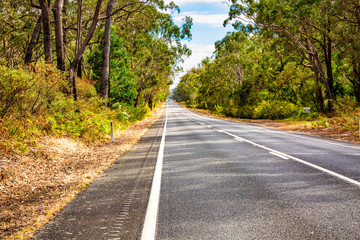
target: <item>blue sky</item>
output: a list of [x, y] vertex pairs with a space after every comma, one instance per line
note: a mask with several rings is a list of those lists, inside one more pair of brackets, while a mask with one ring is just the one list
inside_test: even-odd
[[[177, 81], [185, 72], [193, 67], [195, 67], [206, 57], [210, 57], [214, 51], [214, 43], [219, 40], [220, 40], [225, 36], [227, 32], [232, 31], [232, 27], [223, 27], [223, 22], [228, 16], [229, 7], [224, 0], [173, 0], [174, 3], [179, 6], [181, 11], [180, 14], [174, 14], [173, 17], [176, 23], [180, 26], [183, 16], [189, 16], [193, 18], [192, 35], [192, 39], [190, 42], [186, 41], [183, 42], [192, 50], [192, 56], [186, 59], [183, 65], [184, 71], [177, 76]], [[170, 0], [165, 0], [165, 2], [170, 2]], [[176, 83], [171, 87], [174, 88]]]

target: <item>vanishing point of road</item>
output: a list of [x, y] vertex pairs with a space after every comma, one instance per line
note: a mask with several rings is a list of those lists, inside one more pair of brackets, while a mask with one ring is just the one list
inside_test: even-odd
[[49, 224], [41, 231], [36, 234], [35, 239], [159, 239], [163, 240], [190, 239], [245, 239], [360, 239], [360, 145], [229, 121], [202, 116], [181, 108], [177, 104], [169, 101], [164, 113], [132, 151], [119, 158], [112, 167], [101, 176], [71, 203]]

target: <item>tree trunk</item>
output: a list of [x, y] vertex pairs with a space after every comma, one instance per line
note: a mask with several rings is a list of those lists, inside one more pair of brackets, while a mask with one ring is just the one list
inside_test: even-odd
[[352, 62], [353, 68], [353, 78], [354, 79], [350, 80], [353, 85], [355, 97], [358, 104], [360, 104], [360, 68], [357, 64], [355, 60], [353, 58], [353, 64]]
[[319, 75], [317, 70], [314, 71], [315, 85], [316, 100], [318, 111], [319, 111], [323, 113], [325, 112], [324, 104], [324, 100], [320, 83], [319, 79]]
[[66, 28], [67, 24], [67, 20], [68, 14], [67, 10], [69, 2], [69, 0], [64, 0], [63, 8], [62, 12], [63, 10], [63, 16], [64, 14], [63, 21], [63, 35], [64, 51], [66, 57], [67, 36]]
[[62, 16], [63, 10], [62, 12], [63, 6], [63, 0], [55, 0], [55, 4], [53, 10], [54, 17], [55, 21], [55, 36], [56, 44], [57, 64], [57, 68], [63, 71], [65, 71], [66, 67], [65, 62], [64, 43], [63, 28]]
[[77, 93], [76, 78], [74, 71], [74, 68], [70, 68], [69, 71], [70, 85], [70, 89], [71, 93], [73, 96], [75, 101], [79, 100], [78, 99]]
[[41, 27], [43, 23], [42, 22], [42, 16], [41, 14], [38, 18], [37, 22], [35, 26], [27, 49], [26, 54], [24, 61], [27, 66], [30, 62], [31, 62], [33, 53], [33, 50], [37, 42], [41, 31]]
[[51, 62], [52, 60], [51, 40], [51, 35], [50, 16], [50, 8], [46, 0], [39, 0], [40, 5], [42, 14], [43, 27], [44, 39], [44, 43], [45, 61], [47, 62]]
[[107, 7], [106, 15], [108, 18], [106, 19], [104, 35], [104, 44], [102, 56], [103, 60], [102, 70], [101, 74], [100, 95], [103, 99], [107, 100], [108, 99], [109, 87], [109, 79], [110, 49], [111, 41], [110, 37], [111, 33], [111, 15], [113, 10], [114, 0], [109, 0]]
[[137, 94], [136, 99], [134, 106], [134, 107], [138, 107], [140, 104], [141, 92], [141, 88], [137, 90]]
[[81, 45], [73, 60], [70, 65], [69, 70], [69, 81], [71, 86], [72, 86], [71, 90], [71, 94], [73, 95], [75, 100], [77, 100], [77, 92], [76, 85], [75, 70], [80, 62], [80, 61], [83, 56], [83, 54], [91, 39], [95, 31], [97, 24], [99, 20], [100, 9], [102, 4], [102, 0], [98, 0], [97, 3], [93, 18], [92, 23], [89, 29], [86, 37], [84, 41]]
[[81, 58], [79, 63], [77, 67], [76, 74], [78, 78], [82, 78], [82, 67], [83, 63], [82, 65], [83, 61], [83, 58]]
[[[78, 53], [81, 46], [82, 38], [82, 0], [78, 0], [78, 6], [77, 23], [77, 30], [76, 47], [76, 53]], [[81, 65], [82, 57], [80, 60], [80, 64], [78, 64], [77, 69], [77, 76], [80, 78], [82, 78], [82, 63]]]
[[[324, 34], [324, 44], [323, 48], [325, 59], [327, 78], [327, 82], [329, 86], [330, 91], [332, 94], [332, 99], [336, 99], [336, 95], [334, 93], [334, 82], [333, 78], [332, 61], [332, 42], [329, 36], [331, 32], [331, 24], [330, 20], [328, 20], [327, 27], [327, 34]], [[332, 112], [333, 110], [333, 105], [332, 101], [329, 101], [328, 104], [328, 112]]]
[[311, 45], [308, 42], [305, 47], [308, 51], [308, 57], [307, 59], [312, 67], [312, 70], [314, 74], [315, 89], [316, 99], [316, 106], [318, 111], [323, 113], [325, 112], [324, 105], [324, 100], [320, 83], [319, 74], [321, 75], [320, 71], [315, 58], [316, 54], [313, 54], [310, 48]]
[[321, 79], [322, 79], [326, 89], [327, 97], [329, 101], [329, 102], [333, 101], [333, 94], [331, 90], [330, 86], [325, 75], [322, 64], [317, 54], [318, 53], [314, 54], [314, 60], [316, 67], [318, 70], [320, 74]]

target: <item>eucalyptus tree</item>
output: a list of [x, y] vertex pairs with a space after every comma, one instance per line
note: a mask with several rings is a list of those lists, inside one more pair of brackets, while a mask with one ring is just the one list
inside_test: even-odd
[[[29, 6], [29, 4], [19, 0], [7, 1], [9, 0], [0, 1], [0, 63], [9, 67], [14, 67], [23, 64], [24, 54], [27, 49], [27, 43], [29, 40], [32, 33], [33, 27], [36, 23], [39, 16], [38, 12]], [[38, 57], [38, 52], [36, 48], [36, 57]]]
[[[170, 10], [177, 9], [179, 8], [172, 3], [166, 5], [163, 0], [157, 0], [135, 1], [127, 1], [125, 2], [121, 1], [109, 0], [107, 6], [106, 15], [106, 19], [104, 35], [104, 47], [102, 56], [103, 60], [103, 65], [101, 77], [100, 96], [107, 100], [108, 89], [109, 85], [109, 69], [110, 43], [110, 36], [112, 20], [112, 16], [116, 17], [116, 22], [122, 21], [131, 23], [132, 18], [131, 17], [133, 14], [139, 17], [139, 13], [144, 16], [142, 24], [144, 25], [144, 22], [149, 22], [149, 23], [158, 21], [159, 18], [163, 18], [165, 16], [169, 17], [169, 14], [161, 14], [158, 10]], [[113, 9], [116, 2], [118, 6], [116, 10]]]
[[[334, 81], [332, 71], [332, 61], [334, 44], [331, 35], [332, 35], [334, 20], [330, 13], [333, 6], [333, 2], [329, 0], [323, 1], [319, 0], [301, 1], [290, 0], [282, 1], [268, 0], [264, 1], [240, 0], [231, 0], [231, 4], [229, 17], [224, 24], [228, 23], [232, 20], [235, 20], [234, 26], [238, 29], [245, 30], [253, 30], [254, 28], [261, 31], [268, 31], [272, 33], [274, 38], [278, 38], [296, 49], [296, 54], [300, 55], [304, 61], [299, 62], [312, 69], [314, 77], [314, 81], [317, 86], [321, 81], [325, 88], [329, 110], [332, 108], [332, 102], [336, 96], [334, 89]], [[317, 93], [319, 96], [317, 101], [322, 101], [322, 97], [321, 88], [319, 87]], [[250, 24], [245, 24], [244, 20], [248, 20]], [[320, 107], [324, 105], [319, 102]], [[322, 107], [321, 111], [325, 111]]]
[[342, 69], [344, 74], [350, 82], [352, 86], [356, 100], [360, 105], [360, 5], [359, 1], [353, 0], [337, 0], [334, 4], [334, 8], [332, 12], [333, 16], [339, 22], [335, 29], [334, 37], [336, 38], [338, 51], [339, 64]]

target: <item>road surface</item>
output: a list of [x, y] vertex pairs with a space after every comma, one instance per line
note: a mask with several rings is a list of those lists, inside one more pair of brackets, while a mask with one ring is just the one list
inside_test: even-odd
[[[73, 203], [68, 206], [53, 222], [37, 235], [37, 239], [155, 239], [163, 240], [190, 239], [245, 239], [360, 239], [360, 145], [352, 144], [246, 124], [202, 116], [181, 108], [176, 103], [168, 102], [166, 113], [143, 140], [144, 144], [138, 147], [124, 159], [119, 159], [118, 170], [110, 169], [106, 181], [99, 179]], [[115, 185], [118, 190], [113, 197], [106, 198], [102, 192], [109, 192]], [[137, 160], [133, 164], [131, 158]]]
[[356, 145], [256, 126], [215, 119], [197, 115], [181, 108], [174, 103], [169, 103], [160, 200], [157, 224], [157, 239], [336, 239], [360, 239], [360, 175], [360, 147]]

